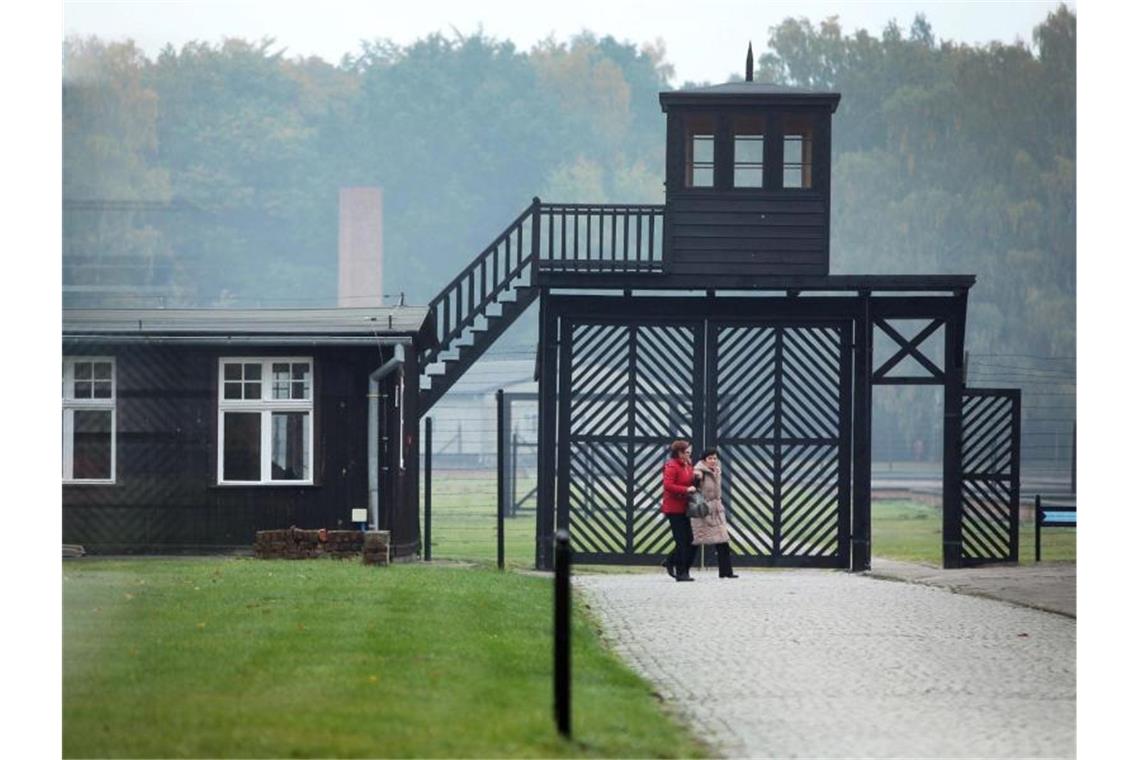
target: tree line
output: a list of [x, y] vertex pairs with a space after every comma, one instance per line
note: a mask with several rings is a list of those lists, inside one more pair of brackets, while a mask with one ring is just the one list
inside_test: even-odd
[[[329, 305], [335, 302], [338, 188], [378, 184], [384, 191], [385, 290], [423, 304], [537, 195], [550, 201], [663, 202], [665, 125], [656, 94], [677, 85], [663, 45], [642, 45], [585, 32], [564, 42], [550, 38], [527, 50], [485, 35], [431, 35], [407, 45], [373, 39], [337, 63], [291, 56], [271, 39], [192, 43], [147, 57], [134, 44], [73, 37], [63, 43], [64, 280], [111, 305], [169, 305]], [[967, 341], [973, 351], [1057, 357], [1075, 356], [1075, 246], [1076, 16], [1061, 4], [1034, 29], [1032, 43], [970, 45], [938, 39], [922, 15], [905, 30], [893, 22], [876, 33], [844, 30], [836, 17], [817, 23], [790, 18], [770, 30], [767, 51], [758, 57], [756, 80], [842, 92], [833, 124], [832, 271], [838, 273], [976, 273], [979, 281], [971, 294]], [[100, 285], [117, 281], [137, 283], [130, 296], [100, 296]]]

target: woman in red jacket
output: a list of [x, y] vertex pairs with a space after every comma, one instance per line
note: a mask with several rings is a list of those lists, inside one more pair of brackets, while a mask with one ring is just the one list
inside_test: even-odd
[[697, 489], [693, 486], [692, 445], [686, 440], [680, 439], [670, 445], [669, 458], [664, 465], [663, 476], [663, 497], [661, 510], [669, 521], [675, 545], [674, 549], [663, 563], [668, 573], [678, 581], [693, 581], [690, 572], [693, 556], [693, 537], [690, 521], [686, 514], [688, 496]]

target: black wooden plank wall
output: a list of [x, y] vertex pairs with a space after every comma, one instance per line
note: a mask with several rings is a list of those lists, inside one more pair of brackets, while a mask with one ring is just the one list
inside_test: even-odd
[[704, 193], [699, 196], [679, 194], [670, 201], [671, 273], [705, 275], [712, 273], [729, 272], [752, 275], [780, 274], [813, 275], [828, 273], [828, 204], [825, 196], [814, 193], [785, 191], [764, 196], [744, 197], [738, 191], [734, 193]]
[[[68, 347], [67, 354], [116, 357], [117, 396], [116, 411], [117, 446], [116, 483], [109, 485], [63, 485], [63, 542], [83, 544], [91, 552], [154, 551], [251, 545], [257, 530], [290, 527], [349, 527], [352, 507], [367, 507], [367, 397], [369, 373], [392, 355], [387, 347], [382, 356], [376, 347], [260, 349], [249, 347], [221, 352], [214, 348], [126, 345], [113, 348]], [[314, 360], [314, 486], [217, 486], [217, 377], [219, 356], [249, 356], [312, 356]], [[414, 423], [404, 459], [411, 469], [381, 480], [382, 527], [393, 529], [393, 544], [418, 550], [418, 474], [415, 467], [418, 444]], [[386, 422], [396, 422], [393, 393], [388, 391]], [[395, 446], [388, 462], [398, 464]], [[406, 389], [404, 403], [415, 396]], [[395, 390], [395, 374], [388, 383]]]

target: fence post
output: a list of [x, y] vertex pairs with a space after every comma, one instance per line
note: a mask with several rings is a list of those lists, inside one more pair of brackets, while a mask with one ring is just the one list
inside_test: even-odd
[[517, 517], [519, 506], [517, 492], [518, 450], [518, 433], [512, 432], [509, 487], [508, 491], [510, 507], [510, 513], [512, 518]]
[[1035, 561], [1040, 562], [1041, 546], [1040, 537], [1041, 499], [1039, 494], [1036, 494], [1034, 502], [1034, 514], [1035, 536]]
[[425, 417], [424, 446], [424, 561], [431, 561], [431, 529], [432, 515], [431, 511], [432, 501], [432, 416]]
[[537, 272], [541, 253], [540, 246], [541, 202], [539, 197], [535, 196], [532, 200], [531, 213], [531, 220], [532, 224], [531, 233], [531, 247], [530, 256], [531, 262], [530, 283], [533, 287], [537, 281]]
[[556, 531], [555, 540], [554, 651], [554, 704], [557, 727], [560, 734], [567, 738], [571, 735], [570, 701], [571, 697], [570, 680], [570, 578], [571, 553], [568, 533], [565, 529]]
[[505, 439], [504, 418], [505, 408], [503, 391], [501, 388], [496, 392], [497, 412], [497, 562], [499, 570], [504, 569], [504, 524], [505, 480]]

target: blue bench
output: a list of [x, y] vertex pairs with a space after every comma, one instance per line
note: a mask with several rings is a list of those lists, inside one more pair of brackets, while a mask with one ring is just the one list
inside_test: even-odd
[[1076, 505], [1056, 506], [1042, 504], [1040, 495], [1036, 495], [1035, 500], [1035, 561], [1041, 561], [1041, 529], [1045, 527], [1077, 527]]

